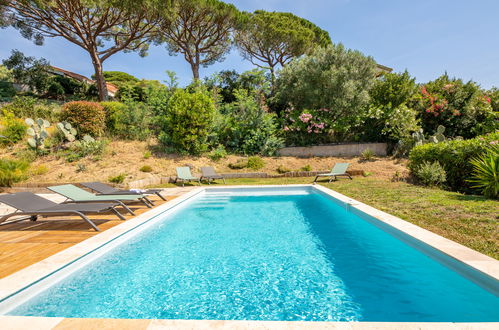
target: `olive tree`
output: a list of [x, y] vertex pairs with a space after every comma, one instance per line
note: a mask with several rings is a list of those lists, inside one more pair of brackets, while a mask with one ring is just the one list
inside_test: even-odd
[[[310, 55], [299, 58], [291, 62], [282, 69], [276, 82], [276, 97], [288, 105], [288, 109], [294, 111], [308, 111], [321, 110], [321, 123], [316, 123], [334, 140], [341, 140], [350, 138], [349, 134], [350, 129], [362, 121], [366, 115], [370, 98], [369, 91], [375, 81], [376, 63], [371, 57], [367, 57], [358, 51], [350, 50], [340, 44], [330, 46], [326, 48], [316, 48]], [[312, 121], [307, 114], [307, 118], [303, 117], [304, 122]]]
[[[153, 28], [157, 21], [153, 4], [147, 1], [83, 0], [39, 0], [35, 1], [23, 0], [16, 1], [10, 0], [4, 0], [5, 4], [3, 18], [19, 31], [23, 37], [33, 40], [38, 45], [42, 45], [45, 37], [61, 37], [87, 51], [92, 61], [100, 100], [107, 100], [107, 89], [103, 73], [103, 62], [116, 53], [123, 51], [138, 51], [141, 56], [145, 56], [148, 48], [148, 43], [153, 35]], [[163, 6], [168, 8], [168, 1], [164, 1]]]
[[317, 46], [325, 47], [331, 44], [331, 40], [329, 34], [309, 21], [289, 13], [275, 12], [268, 12], [260, 10], [251, 13], [246, 13], [245, 22], [237, 30], [235, 34], [235, 42], [243, 57], [248, 60], [253, 64], [261, 68], [270, 69], [272, 82], [274, 84], [276, 67], [283, 66], [289, 62], [294, 58], [310, 52]]

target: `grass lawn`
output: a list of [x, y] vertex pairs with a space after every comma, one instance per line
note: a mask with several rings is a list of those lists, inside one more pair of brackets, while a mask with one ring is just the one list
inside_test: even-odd
[[[385, 179], [355, 177], [353, 181], [341, 179], [330, 184], [326, 182], [320, 184], [386, 212], [392, 214], [438, 234], [495, 258], [499, 260], [499, 202], [479, 196], [470, 196], [438, 189], [421, 187], [403, 182], [392, 182]], [[226, 182], [230, 185], [241, 185], [288, 184], [311, 183], [314, 178], [280, 178], [276, 179], [232, 179]], [[172, 187], [175, 185], [169, 184], [163, 187]]]

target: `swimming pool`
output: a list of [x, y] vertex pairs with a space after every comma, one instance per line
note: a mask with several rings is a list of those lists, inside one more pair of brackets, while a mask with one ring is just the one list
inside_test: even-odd
[[[1, 313], [10, 315], [103, 318], [194, 319], [309, 321], [367, 321], [460, 322], [499, 321], [499, 282], [484, 275], [393, 229], [312, 187], [290, 187], [292, 188], [216, 189], [203, 190], [177, 206], [166, 215], [157, 216], [146, 226], [134, 229], [127, 239], [86, 265], [62, 276], [55, 273], [37, 284], [37, 295], [24, 294], [30, 299], [15, 299], [15, 295], [0, 304]], [[44, 281], [52, 281], [51, 285], [40, 289]]]

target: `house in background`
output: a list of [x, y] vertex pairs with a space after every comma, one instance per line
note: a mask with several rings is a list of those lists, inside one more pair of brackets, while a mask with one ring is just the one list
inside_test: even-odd
[[[91, 85], [95, 84], [95, 80], [93, 80], [82, 75], [62, 69], [57, 67], [51, 66], [50, 67], [49, 71], [51, 74], [63, 76], [69, 78]], [[106, 83], [108, 95], [111, 99], [115, 97], [117, 92], [118, 92], [118, 87], [115, 85], [110, 83]]]

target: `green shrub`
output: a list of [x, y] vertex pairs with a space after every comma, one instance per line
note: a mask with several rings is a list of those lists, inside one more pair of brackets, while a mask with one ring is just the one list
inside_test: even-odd
[[217, 138], [217, 142], [233, 152], [248, 155], [260, 154], [268, 156], [274, 155], [278, 149], [283, 146], [283, 139], [278, 136], [277, 122], [274, 114], [269, 113], [261, 101], [258, 100], [259, 95], [251, 95], [245, 90], [237, 90], [235, 93], [236, 101], [226, 105], [221, 108], [221, 116], [216, 124]]
[[11, 82], [5, 81], [0, 81], [0, 101], [3, 100], [9, 99], [15, 96], [16, 94], [16, 90]]
[[247, 167], [253, 169], [253, 170], [257, 170], [262, 169], [265, 165], [265, 164], [264, 160], [260, 157], [256, 156], [251, 156], [253, 157], [249, 157], [247, 161]]
[[0, 139], [0, 145], [5, 145], [11, 143], [16, 143], [22, 140], [26, 134], [27, 128], [28, 128], [24, 121], [20, 119], [15, 117], [10, 113], [6, 112], [4, 116], [0, 120], [0, 134], [3, 138]]
[[311, 165], [308, 164], [306, 165], [301, 168], [300, 167], [300, 171], [303, 171], [308, 172], [312, 171], [312, 169]]
[[91, 155], [94, 156], [98, 156], [103, 154], [105, 150], [106, 144], [107, 146], [107, 141], [103, 140], [95, 140], [89, 136], [85, 136], [82, 140], [74, 142], [71, 146], [67, 155], [66, 158], [68, 162], [73, 162], [80, 159]]
[[106, 126], [109, 134], [123, 139], [138, 140], [145, 140], [151, 136], [150, 126], [151, 118], [150, 111], [146, 104], [135, 102], [122, 103], [120, 102], [100, 102], [106, 113]]
[[121, 174], [114, 176], [110, 176], [108, 179], [109, 182], [118, 184], [122, 184], [124, 181], [127, 175], [126, 173], [121, 173]]
[[368, 148], [366, 148], [361, 154], [360, 156], [361, 160], [366, 161], [370, 161], [374, 160], [376, 155], [375, 155], [374, 151]]
[[149, 159], [152, 155], [150, 151], [145, 151], [143, 157], [145, 159]]
[[438, 161], [431, 163], [425, 161], [415, 169], [414, 174], [418, 179], [421, 183], [427, 186], [438, 186], [446, 181], [446, 173], [445, 171]]
[[23, 160], [8, 159], [4, 158], [0, 158], [0, 187], [9, 187], [13, 184], [25, 180], [27, 177], [27, 171], [29, 167], [29, 163]]
[[45, 101], [38, 100], [37, 98], [24, 96], [22, 97], [17, 97], [17, 96], [12, 99], [12, 102], [2, 107], [2, 109], [11, 113], [15, 116], [22, 119], [27, 118], [41, 118], [47, 120], [51, 122], [56, 122], [60, 120], [61, 107], [57, 103]]
[[140, 171], [145, 173], [149, 173], [153, 171], [152, 167], [148, 165], [145, 165], [143, 166], [139, 169]]
[[237, 170], [238, 169], [242, 169], [248, 167], [248, 161], [244, 159], [240, 159], [235, 163], [230, 163], [228, 166], [229, 168]]
[[88, 134], [94, 136], [98, 136], [102, 135], [104, 130], [106, 117], [105, 110], [99, 103], [84, 101], [74, 101], [64, 104], [61, 116], [62, 120], [66, 121], [73, 125], [81, 135]]
[[169, 101], [166, 113], [160, 120], [161, 132], [158, 138], [162, 144], [179, 152], [197, 155], [206, 151], [208, 147], [207, 140], [209, 134], [214, 120], [215, 110], [214, 102], [208, 93], [201, 91], [195, 91], [191, 93], [184, 90], [177, 90], [172, 96]]
[[474, 170], [471, 160], [480, 157], [491, 149], [499, 140], [499, 132], [490, 134], [467, 140], [455, 140], [447, 141], [435, 144], [427, 144], [414, 147], [410, 153], [408, 166], [413, 174], [419, 166], [425, 162], [432, 162], [438, 161], [443, 167], [446, 173], [447, 178], [446, 183], [452, 190], [470, 193], [480, 193], [478, 189], [472, 188], [470, 183], [466, 181]]
[[499, 146], [496, 146], [489, 152], [481, 157], [472, 159], [470, 162], [474, 169], [473, 177], [467, 181], [472, 185], [472, 187], [480, 190], [486, 197], [493, 198], [499, 198]]
[[292, 170], [288, 168], [283, 165], [279, 165], [277, 169], [275, 170], [280, 174], [282, 174], [287, 173], [292, 171]]
[[223, 145], [219, 145], [219, 146], [211, 151], [208, 155], [209, 158], [213, 161], [218, 161], [221, 159], [225, 158], [227, 155], [227, 153]]

